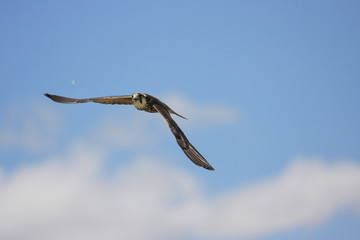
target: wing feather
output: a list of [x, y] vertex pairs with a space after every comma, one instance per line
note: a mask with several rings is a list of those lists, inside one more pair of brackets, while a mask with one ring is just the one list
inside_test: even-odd
[[154, 103], [154, 108], [160, 113], [167, 123], [170, 129], [174, 135], [178, 144], [182, 149], [189, 159], [197, 165], [209, 170], [214, 170], [214, 169], [207, 161], [195, 148], [188, 140], [185, 135], [174, 120], [172, 118], [170, 114], [165, 107], [164, 107], [159, 103]]
[[92, 102], [104, 104], [114, 104], [127, 105], [131, 105], [133, 104], [131, 95], [115, 96], [98, 97], [96, 98], [79, 99], [69, 98], [65, 97], [46, 93], [47, 94], [43, 94], [56, 102], [63, 103], [81, 103]]

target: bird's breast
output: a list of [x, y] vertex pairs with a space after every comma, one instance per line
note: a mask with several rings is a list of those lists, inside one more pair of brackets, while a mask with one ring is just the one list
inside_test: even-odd
[[143, 110], [145, 109], [147, 104], [146, 105], [146, 101], [142, 101], [138, 100], [134, 102], [134, 106], [139, 110]]

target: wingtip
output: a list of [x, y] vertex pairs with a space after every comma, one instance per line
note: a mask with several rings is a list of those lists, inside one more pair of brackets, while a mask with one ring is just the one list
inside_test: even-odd
[[54, 100], [51, 94], [46, 93], [43, 95], [49, 98], [54, 101]]
[[179, 114], [175, 113], [175, 114], [181, 118], [186, 119], [184, 120], [188, 120], [189, 119]]
[[211, 166], [208, 166], [204, 167], [204, 168], [211, 171], [215, 171], [215, 169]]

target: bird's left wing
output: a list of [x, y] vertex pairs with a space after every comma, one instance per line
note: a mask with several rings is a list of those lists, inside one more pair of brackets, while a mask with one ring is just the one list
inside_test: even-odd
[[47, 94], [43, 94], [56, 102], [63, 103], [81, 103], [92, 102], [104, 104], [114, 104], [129, 105], [133, 104], [131, 95], [114, 96], [98, 97], [94, 98], [78, 99], [71, 98], [55, 95], [50, 94], [46, 93]]
[[174, 135], [178, 144], [189, 158], [192, 161], [197, 165], [209, 170], [214, 170], [214, 169], [207, 161], [195, 148], [188, 140], [185, 135], [174, 120], [172, 118], [170, 114], [164, 106], [160, 103], [154, 103], [153, 106], [156, 110], [160, 113], [167, 123], [170, 129]]

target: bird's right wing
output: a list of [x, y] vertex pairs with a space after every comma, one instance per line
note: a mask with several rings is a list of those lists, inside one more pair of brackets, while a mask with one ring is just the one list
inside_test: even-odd
[[214, 169], [207, 161], [195, 148], [188, 140], [185, 135], [177, 124], [172, 118], [170, 114], [167, 110], [162, 104], [158, 103], [154, 103], [154, 108], [160, 113], [167, 123], [170, 129], [175, 137], [178, 144], [191, 161], [195, 163], [197, 165], [209, 170], [214, 170]]
[[47, 94], [43, 94], [56, 102], [63, 103], [81, 103], [92, 102], [104, 104], [114, 104], [129, 105], [133, 104], [131, 95], [115, 96], [99, 97], [95, 98], [79, 99], [69, 98], [65, 97], [46, 93]]

